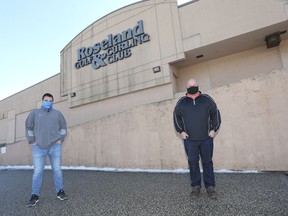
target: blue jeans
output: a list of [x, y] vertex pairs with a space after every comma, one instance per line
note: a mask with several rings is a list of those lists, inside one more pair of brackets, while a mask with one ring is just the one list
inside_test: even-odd
[[34, 166], [34, 171], [32, 181], [32, 194], [35, 194], [39, 196], [42, 183], [44, 168], [46, 160], [47, 154], [49, 157], [51, 166], [53, 171], [53, 175], [56, 192], [64, 188], [63, 187], [62, 172], [61, 168], [62, 152], [62, 144], [54, 144], [48, 149], [43, 149], [38, 146], [39, 145], [33, 145], [32, 150], [32, 154]]
[[200, 154], [203, 170], [203, 179], [205, 187], [206, 189], [210, 186], [214, 186], [215, 188], [215, 181], [213, 163], [212, 159], [213, 153], [213, 138], [209, 138], [206, 140], [184, 140], [184, 144], [186, 153], [188, 158], [188, 162], [190, 171], [191, 187], [198, 186], [202, 187], [201, 186], [201, 176], [199, 164], [199, 156]]

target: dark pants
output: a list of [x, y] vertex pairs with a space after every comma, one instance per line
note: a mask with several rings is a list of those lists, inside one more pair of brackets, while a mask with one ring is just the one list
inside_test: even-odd
[[206, 189], [210, 186], [215, 186], [215, 181], [214, 174], [212, 157], [213, 155], [213, 138], [209, 138], [206, 140], [184, 140], [184, 144], [186, 153], [188, 157], [188, 162], [190, 170], [190, 174], [191, 184], [192, 187], [197, 186], [201, 186], [201, 176], [199, 164], [199, 156], [200, 154], [203, 170], [203, 179]]

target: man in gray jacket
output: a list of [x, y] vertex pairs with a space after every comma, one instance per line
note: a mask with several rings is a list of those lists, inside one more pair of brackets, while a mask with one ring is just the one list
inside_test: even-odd
[[25, 123], [26, 132], [26, 136], [29, 144], [32, 144], [32, 154], [34, 167], [34, 171], [32, 181], [32, 194], [27, 207], [35, 206], [39, 200], [39, 196], [41, 187], [46, 157], [49, 156], [50, 161], [53, 172], [54, 183], [55, 185], [57, 196], [60, 200], [68, 199], [63, 189], [64, 188], [63, 183], [61, 166], [62, 154], [62, 144], [67, 133], [67, 126], [66, 121], [64, 117], [61, 112], [52, 108], [54, 99], [52, 95], [47, 93], [42, 96], [42, 108], [33, 110], [28, 116]]

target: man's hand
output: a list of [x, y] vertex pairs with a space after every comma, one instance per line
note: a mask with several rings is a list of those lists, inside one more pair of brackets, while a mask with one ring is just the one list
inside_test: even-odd
[[212, 130], [209, 132], [209, 136], [212, 138], [214, 138], [216, 133], [214, 130]]
[[183, 131], [184, 132], [180, 132], [182, 133], [180, 134], [182, 139], [184, 140], [188, 138], [189, 137], [187, 133]]
[[57, 144], [61, 144], [62, 142], [63, 141], [59, 140], [55, 143]]

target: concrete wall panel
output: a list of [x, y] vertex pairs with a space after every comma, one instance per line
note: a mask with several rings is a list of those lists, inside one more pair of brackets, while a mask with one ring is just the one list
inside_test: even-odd
[[[196, 45], [201, 41], [202, 46], [209, 44], [249, 32], [287, 20], [287, 15], [285, 9], [285, 1], [265, 0], [266, 1], [260, 0], [216, 0], [212, 1], [208, 0], [201, 0], [184, 7], [179, 7], [181, 24], [184, 42], [192, 37]], [[183, 50], [188, 50], [185, 46]], [[199, 40], [198, 36], [202, 37]], [[191, 43], [187, 43], [188, 46]]]
[[[273, 170], [283, 171], [287, 170], [288, 160], [286, 156], [288, 136], [286, 132], [286, 127], [288, 120], [286, 108], [288, 106], [286, 98], [288, 75], [288, 70], [277, 70], [267, 74], [246, 79], [207, 91], [217, 103], [221, 113], [223, 122], [219, 132], [215, 139], [215, 150], [214, 157], [215, 169], [254, 170]], [[63, 145], [63, 166], [89, 166], [123, 168], [166, 169], [187, 169], [187, 163], [182, 142], [174, 131], [172, 113], [178, 98], [143, 105], [83, 123], [69, 127], [68, 136]], [[7, 146], [7, 153], [0, 156], [0, 164], [5, 165], [27, 165], [31, 164], [29, 145], [25, 141]]]
[[[177, 71], [179, 75], [177, 81], [178, 91], [182, 92], [187, 90], [185, 89], [187, 80], [191, 78], [197, 79], [202, 91], [205, 91], [231, 83], [237, 82], [239, 80], [251, 77], [258, 75], [262, 75], [274, 70], [279, 70], [283, 68], [282, 59], [285, 63], [286, 59], [281, 57], [280, 48], [278, 47], [271, 49], [267, 49], [264, 47], [257, 48], [234, 54], [208, 61], [181, 68]], [[281, 43], [281, 49], [283, 57], [285, 57], [286, 50], [285, 45], [286, 42], [284, 40], [283, 47]]]

